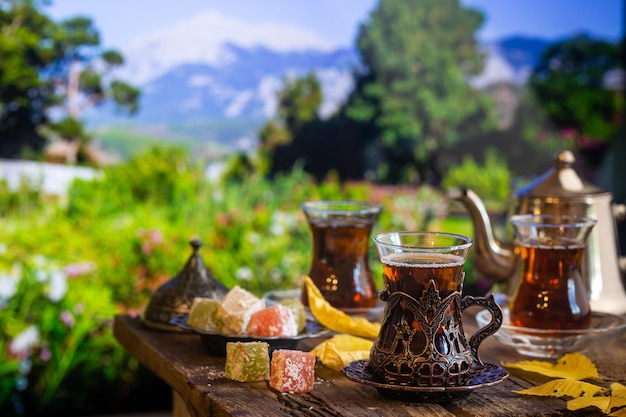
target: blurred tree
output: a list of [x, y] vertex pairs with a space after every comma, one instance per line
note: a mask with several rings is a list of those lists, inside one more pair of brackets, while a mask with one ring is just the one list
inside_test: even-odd
[[[19, 157], [25, 146], [39, 150], [43, 145], [43, 140], [36, 127], [46, 124], [53, 133], [66, 140], [88, 142], [90, 138], [79, 119], [89, 107], [111, 100], [118, 110], [131, 113], [137, 112], [140, 91], [128, 83], [108, 77], [113, 69], [123, 63], [123, 56], [116, 50], [101, 50], [99, 33], [89, 17], [75, 17], [56, 24], [39, 10], [48, 2], [32, 0], [0, 0], [0, 54], [4, 57], [0, 62], [0, 109], [4, 130], [0, 130], [1, 155], [7, 157]], [[57, 116], [53, 123], [49, 115], [53, 111]]]
[[491, 103], [487, 97], [469, 86], [468, 78], [481, 72], [484, 58], [479, 52], [474, 36], [484, 19], [480, 12], [460, 6], [459, 0], [381, 0], [369, 19], [361, 26], [357, 43], [365, 69], [357, 78], [357, 87], [346, 108], [346, 116], [361, 123], [373, 123], [375, 131], [371, 132], [374, 145], [386, 153], [386, 166], [377, 175], [389, 181], [406, 181], [418, 174], [418, 180], [438, 182], [440, 178], [438, 160], [443, 151], [458, 142], [473, 129], [487, 129], [491, 124]]
[[[579, 36], [553, 44], [548, 47], [530, 77], [529, 84], [545, 115], [541, 120], [555, 127], [563, 144], [569, 141], [574, 148], [585, 156], [589, 165], [598, 166], [605, 147], [618, 135], [624, 108], [623, 85], [623, 44], [614, 44], [584, 36]], [[613, 86], [610, 78], [621, 78], [621, 85]]]
[[272, 166], [276, 148], [280, 146], [286, 146], [292, 143], [294, 139], [306, 125], [318, 120], [318, 111], [322, 102], [322, 94], [320, 82], [312, 72], [305, 77], [285, 80], [284, 86], [278, 93], [278, 102], [277, 117], [267, 122], [261, 129], [259, 133], [259, 154], [261, 170], [264, 174], [274, 170]]

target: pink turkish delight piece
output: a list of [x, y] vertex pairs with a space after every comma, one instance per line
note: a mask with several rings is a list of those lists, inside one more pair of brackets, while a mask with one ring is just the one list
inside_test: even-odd
[[280, 392], [300, 393], [309, 392], [313, 389], [313, 385], [315, 376], [314, 372], [315, 366], [315, 357], [313, 353], [294, 350], [279, 349], [274, 351], [272, 355], [271, 366], [270, 387]]
[[251, 315], [247, 328], [247, 334], [258, 337], [273, 337], [277, 336], [286, 337], [292, 337], [298, 335], [298, 330], [296, 321], [290, 308], [282, 305], [275, 305], [263, 309], [256, 312]]

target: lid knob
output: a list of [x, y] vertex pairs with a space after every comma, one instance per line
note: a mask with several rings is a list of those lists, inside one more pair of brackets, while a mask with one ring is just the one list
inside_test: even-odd
[[571, 168], [575, 162], [575, 158], [574, 153], [568, 150], [557, 153], [555, 160], [555, 164], [558, 169]]

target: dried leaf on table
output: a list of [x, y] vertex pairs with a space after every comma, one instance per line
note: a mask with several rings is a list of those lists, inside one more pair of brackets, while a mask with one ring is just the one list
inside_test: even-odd
[[596, 407], [605, 413], [610, 409], [610, 405], [611, 397], [605, 396], [601, 396], [597, 397], [580, 397], [572, 399], [567, 402], [567, 410], [573, 411], [589, 407], [591, 406]]
[[583, 381], [579, 381], [571, 379], [555, 379], [539, 386], [517, 391], [513, 391], [521, 394], [542, 396], [561, 397], [565, 396], [574, 398], [579, 397], [592, 397], [599, 394], [609, 393], [608, 389], [589, 383]]
[[626, 386], [618, 383], [611, 383], [611, 392], [610, 403], [608, 407], [608, 411], [619, 408], [620, 409], [608, 415], [613, 416], [626, 417]]
[[323, 325], [327, 328], [334, 331], [367, 338], [375, 339], [378, 335], [381, 323], [371, 322], [362, 317], [352, 317], [330, 305], [325, 299], [310, 277], [304, 276], [303, 279], [305, 283], [308, 299], [309, 307], [314, 317]]
[[342, 367], [347, 365], [356, 360], [369, 358], [369, 353], [373, 343], [371, 340], [344, 334], [339, 334], [317, 345], [312, 351], [316, 357], [320, 359], [324, 365], [332, 369], [339, 371]]
[[577, 353], [571, 353], [565, 355], [556, 361], [556, 365], [550, 362], [540, 361], [523, 361], [512, 363], [502, 363], [504, 367], [522, 370], [528, 372], [538, 373], [548, 377], [578, 380], [593, 378], [600, 379], [597, 369], [591, 360], [583, 354]]

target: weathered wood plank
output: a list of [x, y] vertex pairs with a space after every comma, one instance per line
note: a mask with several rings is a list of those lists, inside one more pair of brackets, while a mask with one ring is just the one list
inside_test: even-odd
[[[405, 403], [381, 397], [374, 388], [358, 384], [349, 380], [342, 374], [318, 364], [316, 368], [316, 379], [313, 392], [305, 394], [280, 394], [269, 389], [267, 383], [238, 383], [224, 378], [224, 358], [211, 356], [206, 353], [198, 336], [193, 334], [160, 332], [143, 327], [138, 319], [119, 315], [115, 320], [114, 333], [119, 342], [144, 365], [171, 386], [182, 398], [191, 416], [219, 416], [305, 416], [328, 417], [376, 416], [403, 417], [423, 416], [432, 417], [467, 416], [497, 417], [504, 416], [557, 416], [561, 415], [584, 416], [603, 415], [596, 410], [589, 409], [574, 413], [566, 411], [564, 401], [557, 399], [535, 399], [519, 395], [512, 391], [530, 386], [530, 382], [516, 375], [495, 386], [477, 390], [467, 397], [448, 404], [429, 404]], [[617, 340], [604, 344], [594, 351], [586, 352], [598, 365], [599, 370], [603, 375], [624, 381], [626, 369], [626, 334]], [[494, 363], [527, 359], [490, 337], [483, 344], [480, 349], [482, 361]], [[472, 332], [474, 328], [467, 319], [466, 332]], [[300, 347], [306, 349], [312, 347], [305, 344]]]

